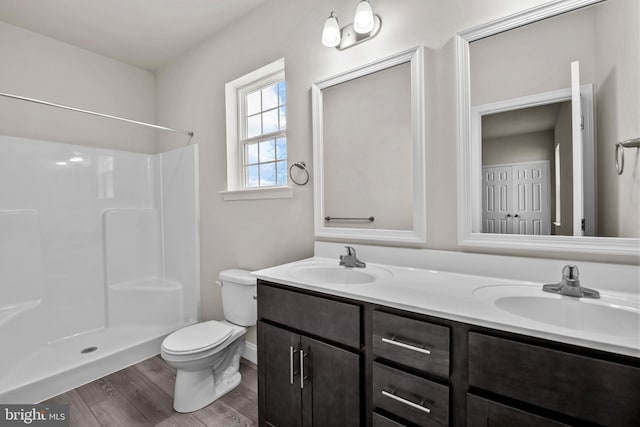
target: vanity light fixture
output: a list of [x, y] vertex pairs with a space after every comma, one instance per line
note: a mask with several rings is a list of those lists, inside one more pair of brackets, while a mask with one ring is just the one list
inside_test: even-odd
[[337, 18], [333, 10], [330, 15], [326, 20], [323, 28], [322, 37], [322, 42], [324, 46], [329, 47], [335, 47], [339, 45], [341, 40], [340, 28], [338, 22]]
[[374, 26], [374, 17], [372, 9], [370, 4], [368, 0], [361, 0], [356, 9], [354, 20], [354, 30], [359, 34], [364, 34], [369, 33], [373, 30]]
[[336, 47], [340, 51], [375, 37], [379, 32], [381, 25], [381, 18], [373, 13], [369, 0], [361, 0], [356, 9], [353, 23], [341, 28], [339, 26], [336, 14], [332, 11], [330, 15], [326, 20], [323, 28], [322, 37], [322, 42], [325, 47]]

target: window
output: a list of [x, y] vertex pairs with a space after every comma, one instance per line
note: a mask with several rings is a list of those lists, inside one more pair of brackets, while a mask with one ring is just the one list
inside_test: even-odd
[[242, 175], [244, 187], [250, 188], [286, 185], [287, 181], [286, 109], [285, 82], [279, 74], [240, 90], [240, 133], [241, 137], [240, 148], [242, 155]]
[[227, 191], [223, 192], [225, 200], [257, 198], [291, 197], [293, 191], [287, 185], [286, 90], [284, 75], [284, 58], [226, 84], [227, 140]]

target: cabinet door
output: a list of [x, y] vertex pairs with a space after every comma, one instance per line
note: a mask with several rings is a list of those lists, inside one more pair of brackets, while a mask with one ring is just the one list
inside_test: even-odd
[[302, 367], [301, 371], [305, 377], [302, 392], [303, 421], [305, 426], [360, 426], [360, 370], [359, 355], [304, 336], [301, 340], [304, 357], [301, 361]]
[[468, 376], [469, 385], [492, 393], [599, 425], [615, 427], [638, 427], [640, 418], [640, 368], [520, 342], [474, 332], [469, 332], [469, 354]]
[[260, 380], [259, 387], [260, 411], [259, 409], [260, 426], [291, 427], [300, 426], [302, 422], [301, 413], [301, 400], [299, 376], [299, 348], [300, 336], [285, 330], [259, 321], [258, 326], [258, 344], [259, 354], [258, 367]]
[[467, 397], [467, 427], [510, 427], [514, 426], [525, 427], [568, 427], [568, 425], [564, 424], [535, 415], [476, 396], [468, 394]]

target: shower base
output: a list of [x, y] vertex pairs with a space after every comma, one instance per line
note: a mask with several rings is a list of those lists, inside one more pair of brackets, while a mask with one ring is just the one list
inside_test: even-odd
[[[125, 325], [111, 327], [89, 332], [52, 343], [32, 351], [0, 375], [0, 403], [37, 403], [124, 368], [153, 356], [159, 354], [161, 342], [165, 336], [174, 330], [192, 323], [175, 325], [175, 328]], [[85, 351], [93, 347], [98, 347], [92, 351]]]

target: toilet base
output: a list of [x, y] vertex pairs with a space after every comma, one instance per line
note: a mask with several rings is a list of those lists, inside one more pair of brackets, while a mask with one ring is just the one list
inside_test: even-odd
[[213, 372], [210, 368], [198, 371], [191, 371], [177, 370], [173, 406], [176, 412], [185, 413], [193, 412], [205, 407], [235, 388], [241, 383], [241, 373], [237, 372], [224, 380], [215, 384]]
[[214, 354], [191, 360], [178, 361], [165, 359], [169, 364], [177, 369], [174, 393], [174, 408], [177, 412], [184, 413], [196, 411], [210, 404], [238, 386], [241, 381], [241, 375], [239, 371], [240, 359], [246, 343], [241, 337], [245, 332], [245, 328], [238, 330], [238, 336], [225, 348]]

